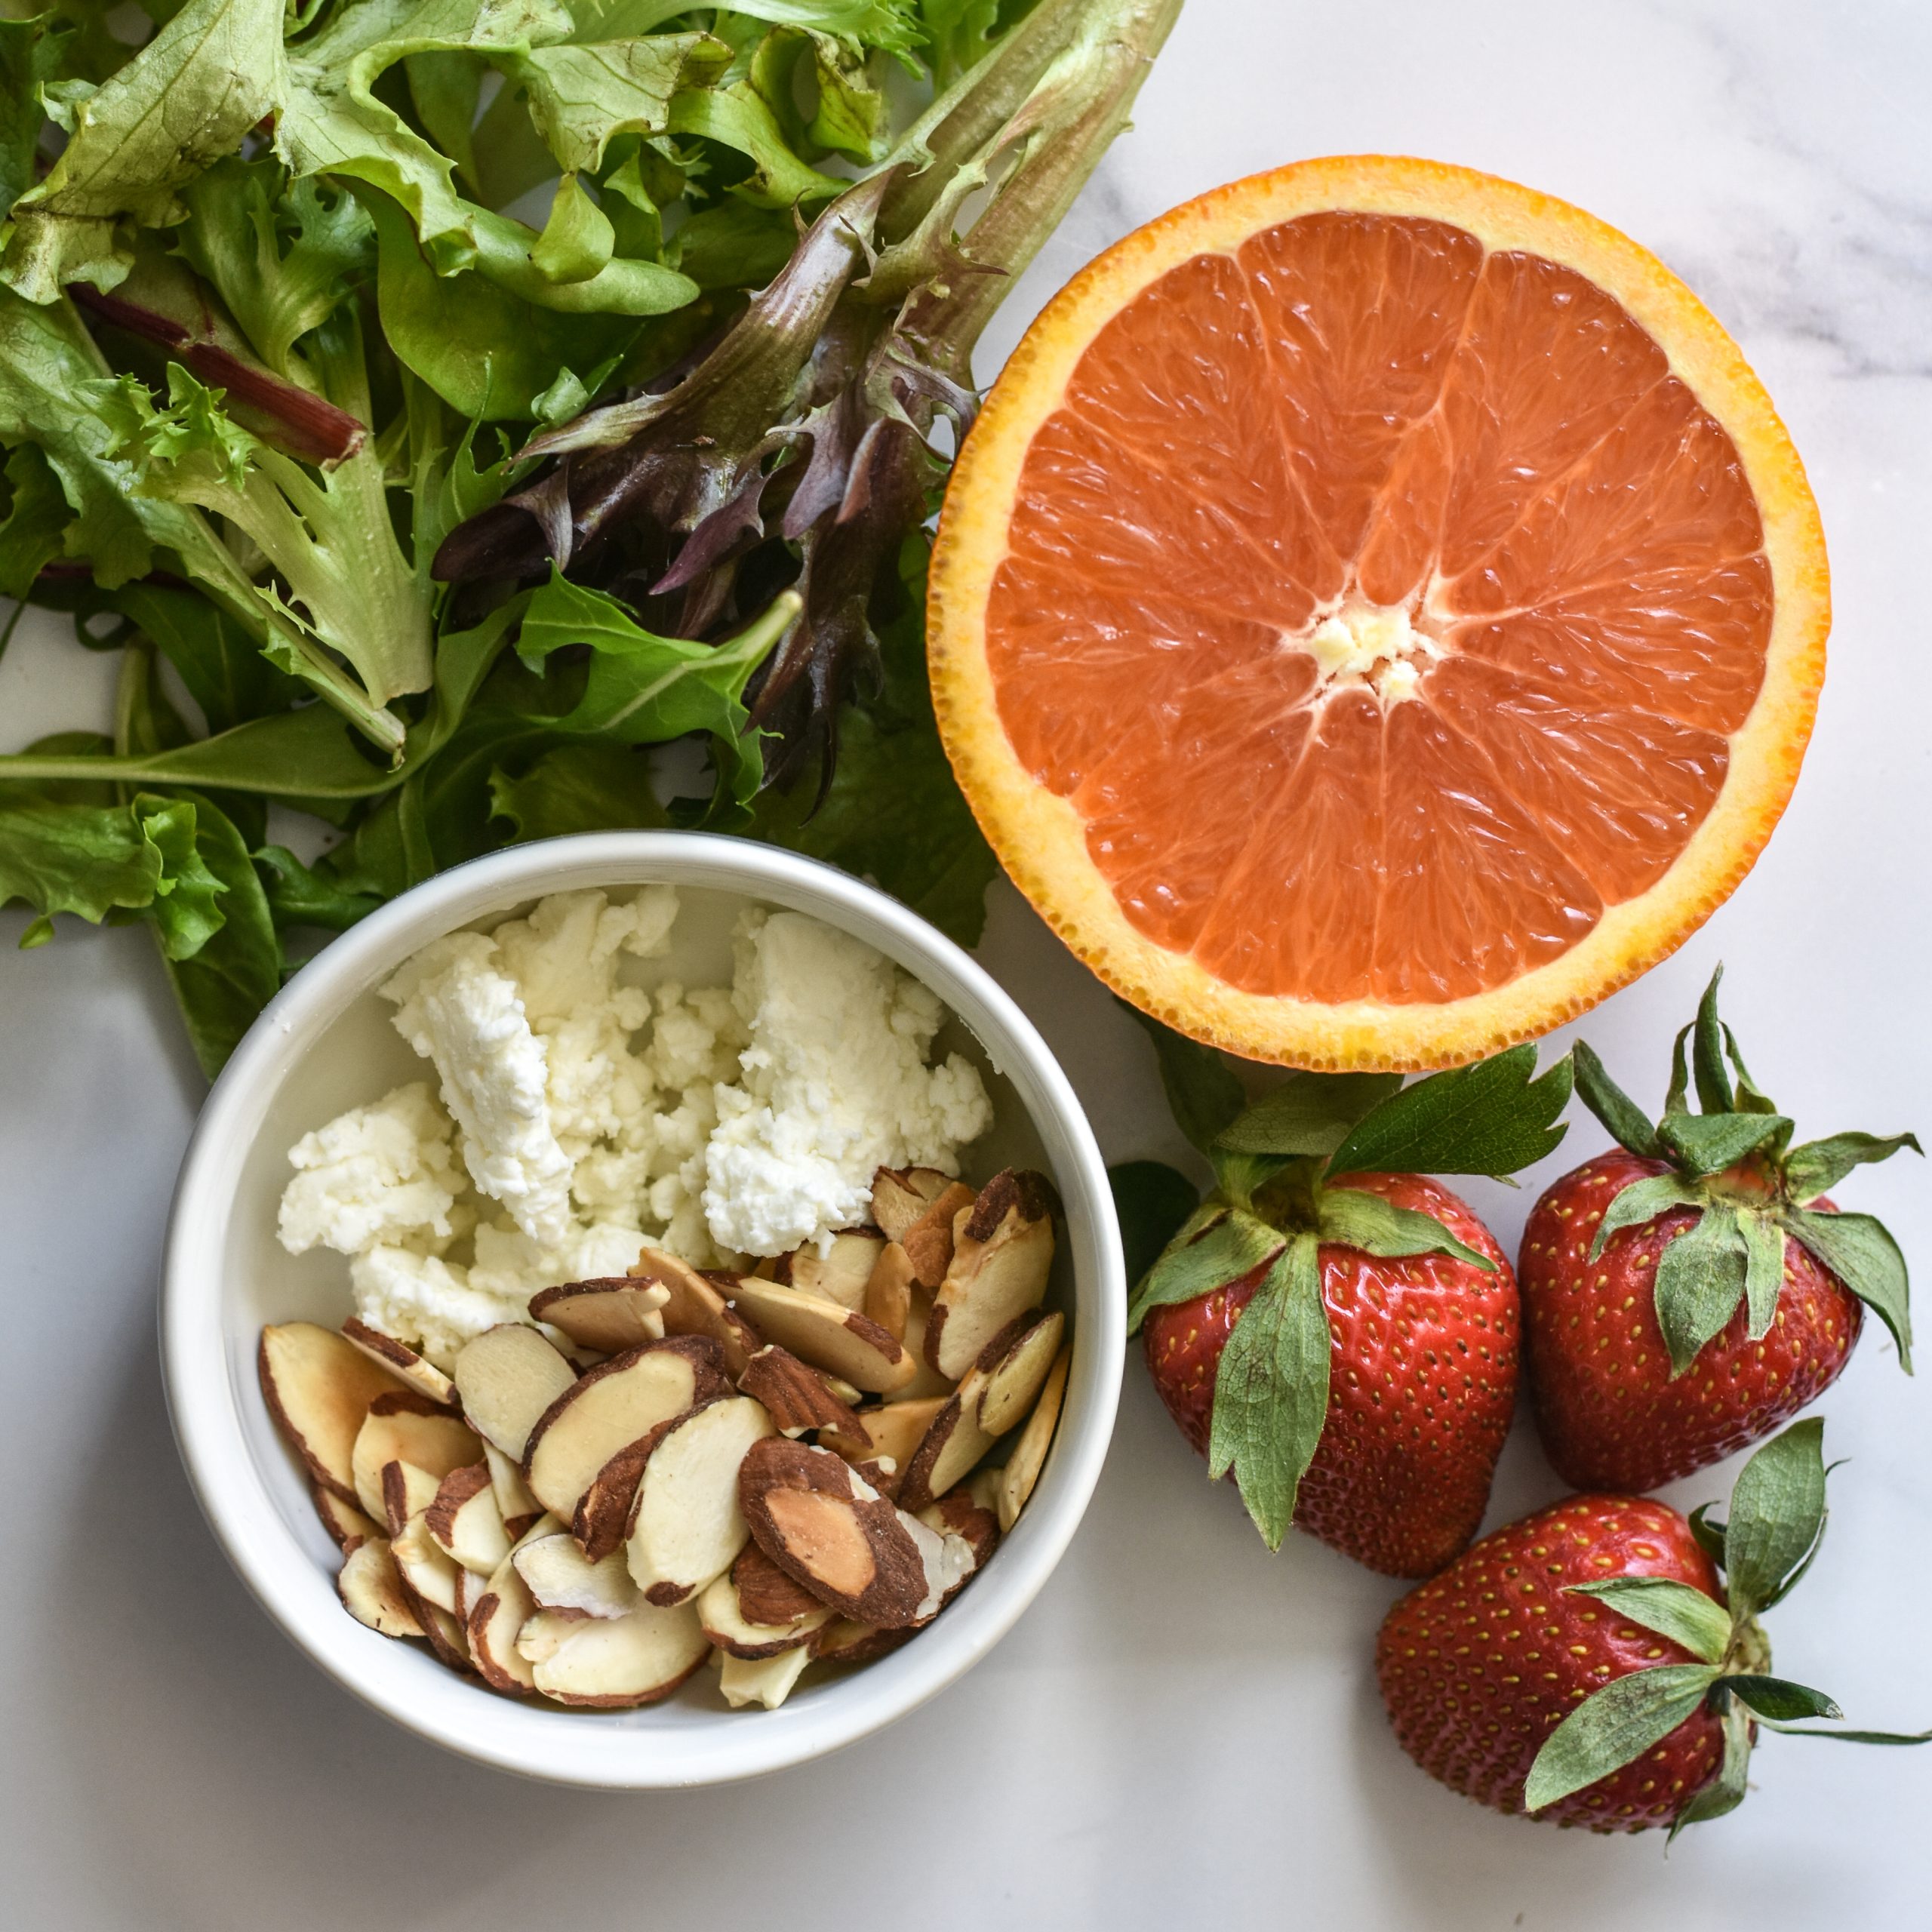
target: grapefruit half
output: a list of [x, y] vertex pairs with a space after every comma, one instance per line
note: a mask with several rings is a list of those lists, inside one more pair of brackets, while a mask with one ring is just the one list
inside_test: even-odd
[[1576, 208], [1497, 178], [1412, 158], [1310, 161], [1232, 185], [1173, 211], [1098, 257], [1038, 317], [995, 385], [955, 466], [929, 579], [928, 645], [937, 718], [962, 789], [1008, 872], [1072, 949], [1122, 995], [1189, 1035], [1250, 1057], [1321, 1069], [1430, 1068], [1466, 1062], [1570, 1020], [1671, 952], [1727, 896], [1761, 850], [1795, 784], [1823, 674], [1829, 606], [1823, 535], [1801, 463], [1766, 394], [1726, 332], [1685, 286], [1632, 241]]

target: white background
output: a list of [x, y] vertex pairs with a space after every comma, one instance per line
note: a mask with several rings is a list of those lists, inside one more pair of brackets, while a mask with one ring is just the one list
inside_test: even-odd
[[[0, 1916], [24, 1929], [646, 1926], [1255, 1927], [1904, 1927], [1925, 1923], [1932, 1755], [1769, 1739], [1744, 1809], [1678, 1841], [1603, 1840], [1485, 1814], [1426, 1780], [1392, 1744], [1370, 1670], [1374, 1629], [1398, 1587], [1300, 1540], [1272, 1557], [1172, 1430], [1132, 1358], [1112, 1456], [1081, 1536], [1032, 1611], [990, 1660], [930, 1707], [838, 1758], [749, 1786], [655, 1798], [566, 1794], [471, 1767], [401, 1734], [332, 1687], [286, 1645], [242, 1590], [205, 1529], [177, 1463], [159, 1389], [152, 1319], [157, 1253], [176, 1164], [202, 1092], [144, 933], [72, 931], [32, 955], [7, 950], [24, 920], [0, 914], [0, 1213], [8, 1336], [0, 1351], [0, 1466], [13, 1504], [0, 1575]], [[1793, 806], [1753, 876], [1684, 952], [1593, 1017], [1584, 1030], [1647, 1102], [1660, 1098], [1667, 1041], [1721, 957], [1732, 1018], [1758, 1076], [1807, 1132], [1932, 1126], [1932, 1032], [1925, 1019], [1928, 530], [1932, 530], [1930, 11], [1918, 4], [1494, 4], [1493, 0], [1192, 0], [1125, 139], [1002, 317], [984, 374], [1044, 299], [1091, 253], [1174, 202], [1226, 179], [1306, 154], [1389, 149], [1476, 165], [1579, 202], [1654, 248], [1736, 331], [1787, 418], [1824, 508], [1838, 614], [1818, 730]], [[1932, 1583], [1932, 1392], [1906, 1380], [1875, 1324], [1825, 1407], [1835, 1512], [1825, 1556], [1772, 1626], [1782, 1669], [1835, 1692], [1857, 1722], [1932, 1724], [1924, 1599]], [[1088, 1103], [1110, 1158], [1174, 1152], [1146, 1049], [1134, 1029], [1002, 885], [984, 955], [1038, 1019]], [[32, 616], [0, 668], [0, 744], [107, 718], [100, 668]], [[1908, 1155], [1847, 1183], [1840, 1201], [1884, 1216], [1932, 1281], [1926, 1171]], [[1498, 1478], [1493, 1522], [1555, 1498], [1560, 1487], [1520, 1427]], [[1509, 1246], [1542, 1176], [1521, 1193], [1472, 1189]], [[1726, 1492], [1727, 1469], [1679, 1485], [1682, 1505]], [[1601, 1143], [1585, 1120], [1552, 1172]]]

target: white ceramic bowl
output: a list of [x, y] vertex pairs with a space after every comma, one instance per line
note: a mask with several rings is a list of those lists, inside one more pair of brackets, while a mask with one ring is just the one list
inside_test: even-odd
[[[187, 1470], [211, 1524], [241, 1577], [289, 1636], [347, 1689], [410, 1730], [478, 1761], [541, 1779], [605, 1788], [685, 1787], [769, 1773], [850, 1744], [914, 1709], [969, 1669], [1014, 1624], [1068, 1546], [1098, 1478], [1115, 1416], [1124, 1337], [1123, 1266], [1102, 1159], [1070, 1086], [1031, 1023], [966, 954], [896, 901], [829, 867], [749, 841], [641, 831], [583, 836], [515, 848], [436, 876], [368, 918], [303, 969], [260, 1017], [214, 1086], [185, 1158], [170, 1222], [161, 1311], [162, 1364], [174, 1426]], [[1054, 1177], [1066, 1204], [1067, 1241], [1054, 1294], [1072, 1315], [1073, 1355], [1065, 1407], [1051, 1458], [1027, 1509], [982, 1575], [914, 1641], [882, 1660], [804, 1685], [778, 1711], [725, 1709], [701, 1677], [666, 1705], [623, 1713], [562, 1712], [502, 1698], [440, 1666], [421, 1646], [380, 1638], [349, 1618], [334, 1592], [334, 1549], [315, 1518], [305, 1478], [275, 1432], [257, 1383], [256, 1351], [263, 1323], [306, 1315], [333, 1324], [349, 1312], [345, 1263], [331, 1254], [288, 1256], [273, 1235], [288, 1148], [303, 1132], [426, 1069], [395, 1035], [374, 989], [425, 942], [469, 923], [509, 915], [548, 891], [674, 884], [684, 897], [672, 961], [688, 984], [728, 981], [729, 918], [744, 900], [807, 912], [875, 946], [939, 993], [971, 1037], [958, 1041], [989, 1075], [1000, 1124], [973, 1152], [974, 1173], [1013, 1162], [1040, 1166]]]

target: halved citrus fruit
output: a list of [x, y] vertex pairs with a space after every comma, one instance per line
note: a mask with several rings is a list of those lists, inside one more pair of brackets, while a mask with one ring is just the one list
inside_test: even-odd
[[1311, 161], [1232, 185], [1174, 211], [1103, 254], [1047, 307], [997, 382], [955, 468], [933, 559], [928, 627], [935, 703], [965, 794], [1008, 872], [1072, 949], [1131, 1001], [1189, 1034], [1251, 1057], [1323, 1068], [1429, 1067], [1468, 1060], [1572, 1018], [1677, 946], [1732, 891], [1767, 839], [1795, 784], [1823, 677], [1829, 596], [1822, 529], [1800, 463], [1763, 389], [1718, 322], [1654, 257], [1587, 214], [1502, 180], [1410, 158]]

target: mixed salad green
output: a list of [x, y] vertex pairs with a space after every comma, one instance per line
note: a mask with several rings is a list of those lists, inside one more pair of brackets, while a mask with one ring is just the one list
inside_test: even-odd
[[[308, 948], [435, 870], [511, 841], [599, 827], [698, 824], [775, 840], [868, 875], [968, 942], [993, 868], [939, 749], [923, 672], [924, 529], [974, 402], [971, 351], [1004, 292], [1060, 218], [1124, 118], [1180, 0], [745, 0], [730, 10], [637, 0], [55, 0], [42, 11], [0, 4], [0, 445], [5, 447], [0, 593], [72, 614], [77, 645], [119, 657], [114, 732], [65, 731], [0, 758], [0, 897], [33, 909], [23, 944], [51, 939], [57, 915], [150, 924], [210, 1073]], [[670, 796], [654, 747], [695, 737], [709, 748], [697, 796]], [[340, 835], [317, 859], [291, 812]]]

